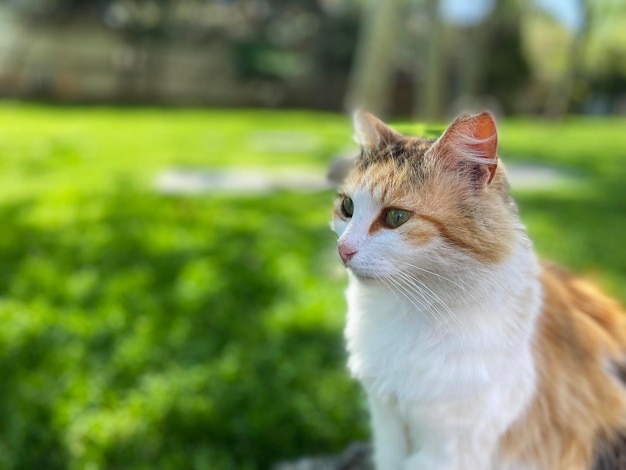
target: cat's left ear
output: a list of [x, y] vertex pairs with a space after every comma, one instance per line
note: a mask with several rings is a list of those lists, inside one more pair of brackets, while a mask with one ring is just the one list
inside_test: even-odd
[[364, 149], [375, 150], [386, 146], [398, 139], [402, 137], [402, 135], [385, 124], [382, 121], [371, 114], [358, 109], [353, 115], [354, 132], [354, 141]]
[[327, 179], [330, 184], [335, 188], [339, 188], [349, 173], [355, 165], [357, 157], [348, 158], [344, 157], [342, 158], [338, 158], [332, 161], [329, 167], [327, 174]]
[[492, 182], [496, 172], [498, 159], [497, 152], [497, 130], [493, 116], [486, 111], [476, 115], [465, 114], [456, 119], [430, 149], [435, 158], [443, 163], [446, 167], [461, 170], [471, 170], [465, 172], [478, 187], [484, 188]]

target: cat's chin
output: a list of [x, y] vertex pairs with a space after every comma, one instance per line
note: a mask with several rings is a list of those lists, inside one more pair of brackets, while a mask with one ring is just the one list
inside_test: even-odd
[[373, 273], [361, 272], [357, 271], [349, 267], [349, 271], [352, 275], [355, 278], [359, 281], [365, 283], [376, 283], [378, 284], [382, 282], [381, 276], [372, 274]]

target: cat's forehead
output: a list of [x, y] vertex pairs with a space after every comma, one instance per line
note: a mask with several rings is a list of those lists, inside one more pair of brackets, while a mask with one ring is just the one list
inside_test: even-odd
[[428, 163], [425, 158], [428, 150], [434, 141], [429, 139], [407, 138], [376, 150], [363, 151], [358, 160], [355, 168], [345, 183], [345, 188], [349, 193], [360, 189], [366, 190], [376, 199], [390, 202], [394, 200], [403, 199], [420, 187], [426, 178]]
[[375, 149], [363, 149], [359, 157], [357, 165], [358, 169], [363, 171], [374, 165], [388, 162], [392, 162], [399, 166], [403, 166], [407, 164], [418, 166], [423, 163], [424, 157], [435, 141], [435, 139], [430, 139], [415, 137], [405, 137], [393, 141], [388, 144]]

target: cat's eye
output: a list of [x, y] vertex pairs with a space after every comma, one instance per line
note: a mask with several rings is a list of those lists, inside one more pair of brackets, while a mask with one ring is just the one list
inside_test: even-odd
[[390, 228], [396, 228], [400, 226], [406, 222], [410, 217], [411, 213], [409, 211], [400, 209], [389, 209], [385, 215], [385, 224]]
[[354, 205], [352, 199], [348, 197], [345, 197], [342, 202], [341, 209], [342, 210], [342, 214], [346, 217], [352, 217], [354, 209]]

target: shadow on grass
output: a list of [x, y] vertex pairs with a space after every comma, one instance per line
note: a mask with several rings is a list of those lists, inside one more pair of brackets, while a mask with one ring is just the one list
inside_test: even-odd
[[[3, 372], [3, 385], [0, 389], [0, 466], [15, 468], [52, 468], [83, 467], [91, 462], [106, 468], [237, 468], [264, 468], [273, 462], [305, 453], [332, 451], [363, 435], [364, 417], [355, 389], [345, 373], [343, 348], [339, 330], [324, 323], [324, 306], [335, 305], [339, 316], [343, 315], [342, 282], [329, 289], [321, 260], [332, 247], [332, 238], [324, 224], [311, 225], [311, 219], [325, 220], [327, 195], [280, 195], [259, 199], [170, 199], [123, 190], [111, 195], [52, 202], [30, 202], [1, 208], [0, 258], [4, 267], [0, 276], [0, 316], [4, 326], [0, 334], [0, 368]], [[300, 308], [321, 321], [297, 321]], [[327, 299], [319, 304], [315, 292]]]

